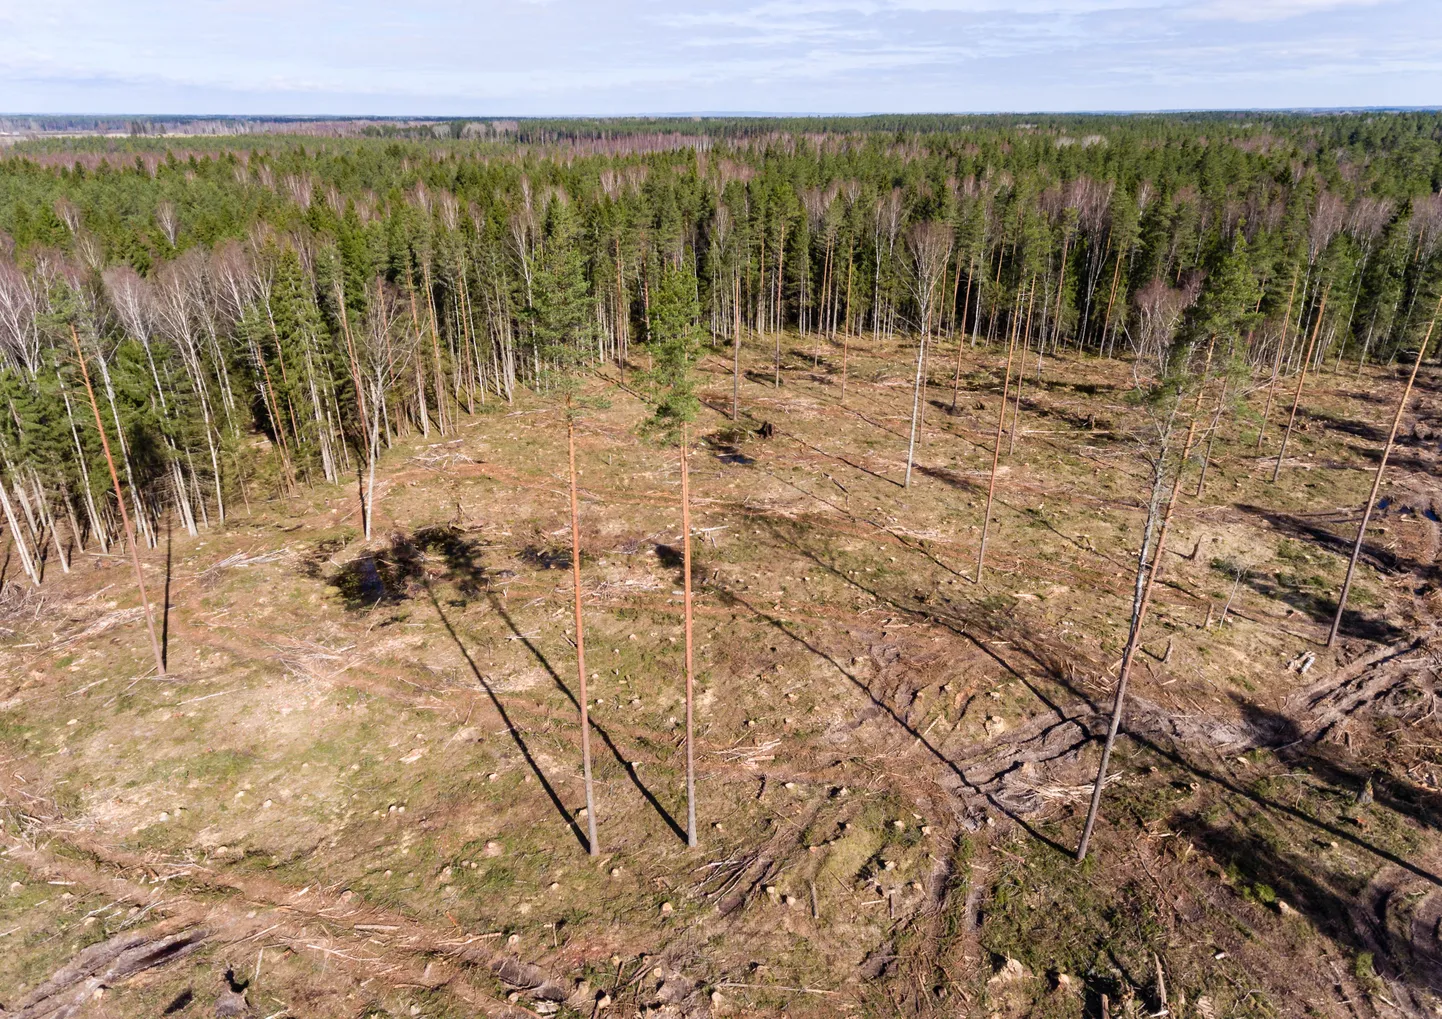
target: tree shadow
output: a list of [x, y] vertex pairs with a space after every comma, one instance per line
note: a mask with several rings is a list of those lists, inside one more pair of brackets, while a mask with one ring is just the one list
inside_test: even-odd
[[749, 434], [746, 430], [734, 427], [727, 427], [705, 435], [702, 440], [707, 447], [714, 451], [718, 459], [723, 463], [731, 465], [748, 466], [754, 465], [757, 461], [742, 450], [739, 444], [743, 436]]
[[829, 459], [843, 463], [852, 468], [885, 483], [900, 487], [904, 487], [902, 482], [887, 477], [842, 455], [826, 451], [806, 441], [793, 433], [789, 432], [777, 432], [791, 439], [807, 449]]
[[1330, 788], [1360, 795], [1370, 780], [1372, 800], [1378, 805], [1406, 817], [1427, 828], [1442, 831], [1442, 793], [1415, 785], [1385, 771], [1367, 767], [1347, 759], [1344, 750], [1334, 745], [1317, 742], [1315, 737], [1309, 737], [1292, 717], [1269, 709], [1234, 694], [1232, 698], [1253, 730], [1263, 736], [1275, 756], [1290, 768], [1307, 770]]
[[[683, 550], [672, 545], [657, 543], [654, 547], [655, 554], [663, 568], [675, 571], [675, 583], [679, 585], [684, 583], [685, 577]], [[706, 570], [693, 550], [691, 566], [691, 578], [694, 586], [704, 582]]]
[[[1071, 851], [1029, 823], [1013, 809], [989, 791], [975, 784], [967, 778], [962, 768], [929, 739], [928, 735], [911, 724], [904, 715], [890, 704], [869, 685], [830, 654], [810, 641], [787, 622], [766, 612], [723, 584], [711, 583], [710, 587], [730, 607], [744, 609], [814, 656], [826, 662], [868, 699], [872, 706], [907, 733], [966, 788], [974, 794], [983, 798], [996, 810], [1010, 819], [1040, 842], [1061, 854], [1071, 856]], [[813, 557], [818, 564], [864, 592], [868, 590], [856, 581]]]
[[1339, 432], [1380, 445], [1386, 440], [1386, 434], [1378, 424], [1347, 418], [1322, 410], [1314, 409], [1307, 415], [1312, 419], [1324, 425], [1328, 432]]
[[436, 612], [448, 634], [464, 658], [475, 680], [488, 697], [492, 705], [502, 720], [510, 736], [553, 805], [583, 850], [589, 852], [590, 847], [588, 839], [568, 810], [531, 751], [520, 729], [513, 720], [495, 690], [480, 669], [444, 610], [431, 585], [427, 581], [425, 589]]
[[[591, 727], [600, 737], [631, 782], [677, 837], [683, 842], [687, 841], [686, 832], [641, 780], [633, 763], [623, 755], [607, 730], [591, 715], [589, 720]], [[566, 696], [578, 713], [580, 709], [579, 701], [543, 653], [519, 627], [506, 608], [503, 601], [493, 593], [487, 593], [487, 599], [491, 607], [503, 620], [511, 631], [514, 638], [520, 641], [551, 678], [556, 687]]]
[[[1246, 587], [1265, 598], [1287, 604], [1318, 624], [1330, 624], [1336, 612], [1336, 595], [1323, 594], [1285, 584], [1272, 575], [1257, 571], [1250, 571], [1242, 578]], [[1356, 608], [1348, 607], [1343, 614], [1341, 630], [1347, 635], [1382, 644], [1394, 643], [1408, 636], [1407, 631], [1381, 618], [1365, 615]]]
[[[1093, 411], [1085, 415], [1056, 405], [1044, 405], [1032, 398], [1022, 398], [1022, 409], [1037, 418], [1058, 420], [1078, 432], [1102, 431], [1107, 432], [1114, 430], [1116, 424], [1108, 418], [1101, 418]], [[1052, 388], [1043, 383], [1041, 388]]]
[[968, 492], [978, 496], [985, 494], [986, 489], [978, 480], [966, 477], [947, 468], [934, 467], [918, 462], [914, 464], [914, 469], [927, 477], [940, 482], [951, 488]]
[[1442, 877], [1390, 851], [1363, 838], [1354, 832], [1310, 813], [1295, 805], [1282, 802], [1255, 789], [1244, 787], [1231, 777], [1187, 757], [1175, 748], [1167, 747], [1148, 736], [1124, 727], [1124, 731], [1131, 740], [1198, 778], [1213, 784], [1256, 805], [1301, 822], [1329, 835], [1335, 840], [1347, 842], [1387, 862], [1395, 865], [1437, 887], [1442, 889]]
[[1211, 824], [1195, 815], [1178, 818], [1173, 826], [1232, 875], [1242, 895], [1281, 912], [1281, 902], [1305, 915], [1321, 932], [1358, 954], [1371, 952], [1377, 973], [1415, 989], [1442, 990], [1442, 954], [1431, 931], [1419, 930], [1421, 905], [1412, 894], [1396, 894], [1397, 889], [1367, 886], [1350, 868], [1328, 868], [1308, 838], [1297, 848], [1288, 847], [1276, 838], [1266, 838], [1243, 826]]
[[[1271, 510], [1251, 504], [1239, 503], [1234, 508], [1263, 520], [1280, 533], [1345, 558], [1350, 558], [1360, 511], [1350, 508], [1314, 514], [1294, 514]], [[1361, 560], [1380, 572], [1392, 575], [1411, 571], [1428, 578], [1439, 572], [1436, 565], [1401, 556], [1371, 541], [1363, 541]], [[1371, 527], [1384, 517], [1393, 500], [1385, 496], [1377, 502]], [[1344, 525], [1348, 533], [1340, 535], [1327, 528], [1328, 524]]]
[[[486, 571], [478, 564], [479, 544], [456, 527], [447, 525], [421, 528], [411, 536], [399, 531], [393, 534], [387, 547], [377, 551], [369, 551], [344, 564], [325, 579], [338, 590], [345, 606], [352, 611], [372, 609], [383, 604], [396, 604], [414, 597], [422, 584], [428, 588], [432, 577], [454, 583], [460, 596], [451, 603], [459, 608], [481, 593]], [[437, 570], [428, 564], [438, 559], [442, 566]]]
[[1336, 395], [1350, 400], [1374, 404], [1380, 406], [1390, 406], [1395, 402], [1387, 395], [1377, 390], [1362, 390], [1347, 389], [1336, 391]]
[[[1442, 889], [1442, 878], [1349, 831], [1294, 807], [1240, 786], [1231, 779], [1189, 759], [1178, 752], [1124, 726], [1123, 730], [1133, 741], [1197, 776], [1264, 807], [1323, 830], [1339, 841], [1346, 841]], [[965, 780], [958, 765], [908, 725], [905, 719], [887, 705], [866, 684], [820, 650], [786, 628], [786, 624], [749, 605], [733, 593], [728, 596], [833, 665], [876, 704], [973, 789], [1039, 839], [1066, 855], [1072, 854], [1022, 820], [991, 796]], [[837, 578], [897, 610], [915, 616], [922, 616], [977, 644], [1017, 678], [1025, 680], [1021, 673], [978, 640], [960, 620], [950, 620], [935, 611], [922, 612], [857, 581], [784, 535], [778, 536], [796, 551]], [[1094, 707], [1092, 697], [1077, 686], [1061, 658], [1048, 655], [1045, 647], [1026, 637], [1020, 625], [995, 631], [1011, 638], [1012, 646], [1033, 660], [1051, 681]], [[1260, 731], [1273, 733], [1276, 740], [1287, 743], [1290, 721], [1280, 717], [1273, 719], [1254, 719]], [[1060, 716], [1077, 721], [1029, 681], [1025, 683], [1035, 696]], [[1430, 809], [1431, 797], [1418, 808]]]

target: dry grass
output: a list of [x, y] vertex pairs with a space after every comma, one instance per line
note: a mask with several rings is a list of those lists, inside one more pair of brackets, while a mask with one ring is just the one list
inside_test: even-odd
[[[1400, 455], [1377, 554], [1361, 586], [1353, 637], [1334, 655], [1320, 650], [1347, 514], [1365, 492], [1373, 427], [1393, 380], [1324, 377], [1279, 487], [1258, 469], [1254, 425], [1228, 416], [1203, 501], [1186, 500], [1136, 685], [1136, 704], [1092, 864], [1069, 864], [1094, 766], [1092, 742], [1125, 634], [1141, 515], [1123, 366], [1067, 358], [1028, 378], [1017, 453], [1004, 457], [986, 584], [971, 583], [996, 397], [984, 381], [994, 355], [967, 353], [970, 384], [950, 415], [949, 368], [939, 358], [912, 488], [900, 488], [910, 391], [885, 371], [906, 349], [857, 346], [844, 407], [831, 368], [788, 371], [784, 387], [743, 384], [744, 429], [774, 423], [769, 442], [706, 410], [707, 443], [694, 454], [701, 850], [684, 848], [679, 531], [675, 456], [635, 438], [643, 408], [616, 387], [579, 429], [587, 635], [602, 858], [584, 855], [561, 431], [539, 401], [474, 418], [441, 443], [400, 442], [388, 459], [374, 543], [357, 539], [353, 490], [319, 488], [173, 546], [168, 680], [148, 678], [144, 637], [121, 559], [86, 558], [38, 594], [4, 588], [0, 712], [7, 873], [26, 890], [0, 902], [0, 931], [16, 927], [0, 1005], [128, 918], [131, 906], [85, 918], [123, 880], [158, 891], [148, 919], [221, 916], [217, 935], [185, 962], [114, 990], [112, 1013], [138, 1014], [193, 987], [200, 1015], [227, 964], [248, 975], [267, 951], [250, 999], [261, 1015], [504, 1014], [512, 989], [533, 1013], [611, 998], [617, 1015], [654, 1005], [679, 1014], [1096, 1014], [1100, 994], [1156, 1008], [1153, 955], [1163, 959], [1172, 1001], [1206, 995], [1217, 1014], [1368, 1014], [1424, 1007], [1438, 971], [1418, 931], [1433, 911], [1437, 728], [1416, 670], [1386, 678], [1387, 711], [1355, 705], [1341, 742], [1300, 746], [1287, 728], [1308, 723], [1293, 694], [1382, 643], [1409, 640], [1435, 618], [1434, 451], [1418, 443]], [[32, 902], [47, 867], [77, 882], [66, 905]], [[728, 408], [730, 380], [719, 361], [706, 365], [716, 408]], [[1304, 679], [1283, 666], [1305, 648], [1320, 659]], [[1033, 976], [988, 983], [1007, 956]], [[147, 556], [154, 591], [164, 589], [165, 549]], [[1228, 626], [1202, 623], [1232, 595]], [[1363, 920], [1390, 889], [1385, 925]], [[1355, 794], [1370, 774], [1379, 793], [1362, 808]], [[537, 969], [497, 970], [511, 956]]]

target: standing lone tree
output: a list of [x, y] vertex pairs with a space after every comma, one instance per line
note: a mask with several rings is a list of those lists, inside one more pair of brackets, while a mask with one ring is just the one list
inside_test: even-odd
[[696, 279], [688, 267], [664, 266], [652, 297], [652, 328], [653, 368], [647, 376], [655, 411], [644, 427], [668, 444], [678, 444], [680, 456], [685, 664], [685, 734], [688, 847], [697, 845], [694, 752], [694, 662], [691, 540], [688, 461], [689, 425], [700, 408], [692, 369], [701, 352], [698, 327], [699, 307], [696, 297]]
[[589, 853], [599, 856], [590, 741], [588, 677], [586, 672], [581, 580], [581, 553], [575, 448], [575, 423], [579, 411], [577, 397], [591, 338], [591, 323], [583, 257], [577, 244], [574, 214], [564, 196], [555, 196], [547, 207], [546, 240], [535, 274], [534, 325], [546, 366], [547, 382], [563, 396], [567, 439], [570, 525], [572, 545], [571, 564], [580, 722]]
[[[1255, 281], [1249, 272], [1245, 243], [1239, 238], [1232, 251], [1222, 256], [1180, 336], [1173, 340], [1173, 329], [1182, 310], [1191, 302], [1188, 293], [1171, 291], [1154, 281], [1153, 293], [1138, 310], [1151, 306], [1149, 335], [1143, 338], [1156, 357], [1156, 374], [1149, 379], [1143, 375], [1148, 358], [1139, 358], [1135, 367], [1138, 398], [1150, 417], [1138, 447], [1150, 478], [1150, 490], [1137, 565], [1129, 633], [1119, 668], [1111, 715], [1076, 859], [1084, 862], [1099, 812], [1110, 759], [1124, 713], [1128, 685], [1156, 584], [1162, 568], [1167, 540], [1187, 465], [1194, 452], [1200, 404], [1217, 338], [1237, 339], [1255, 295]], [[1205, 352], [1200, 373], [1192, 367], [1205, 336]], [[1188, 425], [1178, 450], [1175, 441], [1183, 416]]]

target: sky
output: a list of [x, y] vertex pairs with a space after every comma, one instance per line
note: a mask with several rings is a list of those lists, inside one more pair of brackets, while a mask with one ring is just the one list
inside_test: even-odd
[[742, 113], [1000, 112], [1442, 105], [1442, 2], [1433, 0], [614, 0], [0, 0], [0, 111], [15, 113], [460, 116]]

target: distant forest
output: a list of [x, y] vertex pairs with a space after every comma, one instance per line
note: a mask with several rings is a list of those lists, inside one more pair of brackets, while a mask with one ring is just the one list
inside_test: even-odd
[[1442, 208], [1442, 114], [1367, 114], [657, 119], [294, 123], [273, 134], [43, 138], [0, 148], [0, 508], [28, 563], [48, 541], [64, 565], [62, 533], [109, 548], [122, 530], [96, 418], [101, 421], [141, 535], [151, 544], [170, 511], [191, 530], [243, 498], [364, 475], [382, 448], [404, 434], [449, 434], [462, 418], [515, 398], [519, 386], [550, 390], [558, 365], [628, 372], [644, 361], [656, 318], [685, 308], [727, 352], [734, 338], [780, 365], [781, 334], [831, 352], [858, 334], [973, 347], [1001, 343], [1020, 320], [1030, 349], [1135, 359], [1168, 350], [1173, 334], [1205, 338], [1262, 381], [1311, 367], [1387, 362], [1416, 346], [1437, 300]]

